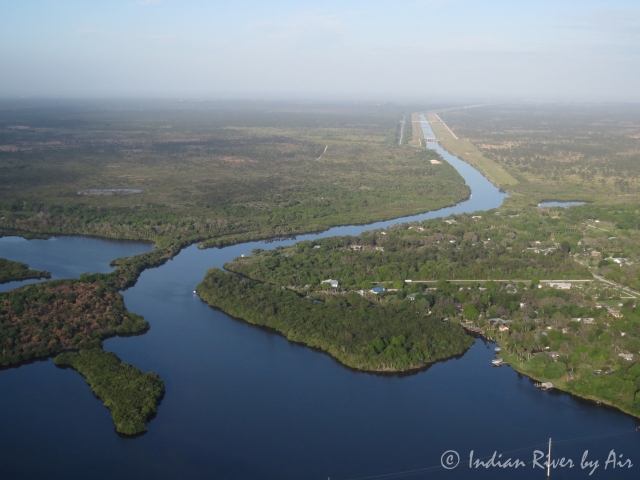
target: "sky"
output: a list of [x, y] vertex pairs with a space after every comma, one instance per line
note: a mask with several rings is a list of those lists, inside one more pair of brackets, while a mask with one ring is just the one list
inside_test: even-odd
[[640, 101], [640, 1], [542, 0], [402, 0], [283, 1], [111, 0], [106, 1], [0, 0], [0, 97], [149, 98], [324, 98], [331, 99], [426, 100], [438, 98], [592, 101]]

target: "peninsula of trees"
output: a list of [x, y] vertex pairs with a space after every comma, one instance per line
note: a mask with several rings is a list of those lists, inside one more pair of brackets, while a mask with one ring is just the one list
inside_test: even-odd
[[640, 235], [636, 218], [637, 205], [602, 207], [586, 205], [567, 209], [530, 207], [516, 210], [503, 209], [395, 226], [388, 229], [366, 232], [357, 237], [336, 237], [300, 242], [291, 247], [279, 247], [271, 251], [254, 250], [250, 256], [238, 258], [224, 265], [228, 273], [212, 268], [197, 291], [211, 305], [250, 322], [273, 327], [290, 339], [320, 348], [354, 368], [404, 370], [454, 352], [438, 349], [447, 342], [450, 347], [464, 349], [468, 345], [458, 335], [457, 326], [496, 340], [503, 348], [501, 356], [518, 370], [540, 381], [553, 381], [557, 388], [616, 407], [640, 417], [640, 368], [637, 363], [640, 346]]
[[0, 257], [0, 283], [6, 283], [12, 281], [31, 279], [50, 278], [51, 276], [50, 272], [46, 271], [31, 270], [28, 265], [20, 262], [11, 261]]
[[76, 370], [84, 377], [94, 393], [112, 413], [112, 418], [118, 433], [129, 435], [137, 435], [147, 431], [147, 423], [157, 412], [158, 406], [163, 397], [165, 389], [163, 382], [156, 373], [146, 373], [131, 365], [123, 362], [114, 353], [106, 352], [99, 348], [82, 349], [76, 353], [69, 352], [58, 355], [55, 359], [55, 364], [60, 367], [70, 367]]

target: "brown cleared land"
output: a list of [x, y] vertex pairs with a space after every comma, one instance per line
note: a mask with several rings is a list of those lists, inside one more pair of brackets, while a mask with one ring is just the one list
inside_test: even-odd
[[433, 131], [443, 148], [475, 167], [495, 185], [501, 187], [506, 187], [518, 184], [518, 180], [511, 175], [497, 163], [483, 156], [481, 152], [468, 140], [457, 138], [453, 133], [436, 114], [432, 112], [427, 112], [427, 118]]
[[412, 135], [412, 139], [409, 143], [409, 145], [417, 147], [421, 147], [424, 137], [423, 132], [421, 126], [419, 122], [418, 113], [412, 113], [411, 118]]

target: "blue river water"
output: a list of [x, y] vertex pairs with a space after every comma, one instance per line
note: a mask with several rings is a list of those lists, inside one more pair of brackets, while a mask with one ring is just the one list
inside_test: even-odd
[[[217, 249], [200, 250], [193, 245], [159, 268], [145, 270], [135, 286], [123, 293], [128, 309], [143, 315], [152, 324], [149, 332], [138, 337], [108, 339], [104, 347], [145, 371], [156, 371], [166, 383], [166, 392], [157, 417], [150, 422], [148, 433], [133, 440], [115, 435], [109, 412], [75, 371], [58, 369], [48, 360], [0, 371], [0, 479], [56, 478], [351, 479], [427, 478], [432, 479], [540, 479], [546, 472], [532, 465], [535, 450], [546, 451], [548, 439], [553, 438], [553, 459], [570, 458], [575, 466], [552, 470], [552, 478], [637, 478], [640, 471], [640, 434], [636, 430], [638, 421], [624, 414], [558, 392], [544, 393], [535, 388], [532, 381], [507, 367], [491, 368], [494, 345], [478, 340], [462, 357], [440, 362], [422, 371], [401, 375], [379, 375], [349, 370], [324, 353], [290, 342], [276, 333], [238, 321], [205, 305], [193, 292], [209, 267], [220, 265], [255, 248], [268, 249], [306, 239], [357, 233], [368, 229], [384, 228], [400, 221], [411, 221], [499, 207], [505, 196], [470, 166], [431, 144], [468, 181], [473, 197], [457, 206], [406, 218], [364, 226], [335, 227], [323, 233], [269, 242], [253, 242]], [[33, 268], [50, 270], [57, 276], [85, 271], [108, 271], [108, 260], [152, 247], [86, 238], [89, 261], [71, 268], [72, 261], [88, 256], [73, 245], [75, 237], [58, 237], [51, 243], [0, 238], [0, 256], [26, 261]], [[497, 450], [496, 460], [519, 459], [527, 465], [519, 468], [469, 468], [470, 451], [474, 457], [488, 459]], [[444, 453], [453, 449], [462, 458], [456, 469], [444, 469], [440, 463]], [[39, 247], [28, 255], [15, 245], [54, 245], [69, 245], [41, 256]], [[630, 457], [633, 468], [604, 466], [613, 449], [620, 463]], [[600, 462], [592, 477], [580, 464], [586, 449], [587, 460]]]

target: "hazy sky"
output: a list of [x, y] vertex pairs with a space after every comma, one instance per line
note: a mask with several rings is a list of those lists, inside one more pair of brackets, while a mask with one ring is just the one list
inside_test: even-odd
[[428, 99], [437, 96], [571, 100], [640, 100], [640, 1], [538, 0], [502, 0], [297, 1], [87, 0], [0, 0], [0, 96], [143, 97], [309, 97], [316, 94], [336, 98], [356, 96], [360, 97]]

